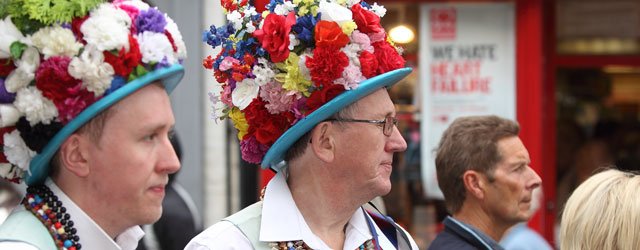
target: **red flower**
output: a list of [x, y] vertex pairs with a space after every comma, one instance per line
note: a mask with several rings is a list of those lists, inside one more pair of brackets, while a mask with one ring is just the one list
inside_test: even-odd
[[204, 68], [208, 69], [212, 69], [213, 68], [214, 60], [211, 56], [212, 55], [208, 55], [207, 58], [203, 59], [203, 64], [202, 64]]
[[83, 17], [74, 18], [71, 23], [71, 29], [77, 40], [84, 44], [86, 44], [86, 42], [83, 37], [83, 33], [80, 30], [80, 29], [82, 25], [89, 17], [89, 15], [87, 15]]
[[317, 24], [314, 31], [315, 33], [315, 40], [318, 47], [334, 46], [340, 48], [341, 48], [348, 44], [350, 40], [348, 36], [344, 33], [340, 27], [336, 22], [320, 20]]
[[67, 71], [71, 58], [62, 56], [56, 56], [46, 59], [37, 70], [35, 75], [36, 87], [41, 91], [44, 96], [52, 101], [56, 104], [61, 103], [73, 94], [73, 88], [82, 83], [81, 81], [72, 77]]
[[361, 7], [360, 4], [354, 4], [351, 8], [353, 14], [353, 18], [357, 25], [359, 31], [366, 33], [377, 33], [383, 30], [380, 24], [380, 17], [374, 13]]
[[254, 31], [253, 35], [257, 38], [261, 45], [270, 55], [272, 62], [277, 63], [286, 60], [289, 54], [289, 50], [288, 47], [290, 42], [289, 35], [291, 28], [296, 22], [295, 16], [293, 12], [290, 12], [286, 17], [271, 13], [265, 18], [263, 28], [259, 30]]
[[378, 74], [386, 73], [387, 72], [404, 67], [405, 61], [403, 57], [397, 52], [395, 48], [385, 41], [381, 41], [371, 44], [374, 48], [374, 54], [379, 62], [378, 69]]
[[237, 9], [237, 5], [235, 5], [235, 1], [233, 0], [221, 0], [221, 4], [223, 8], [227, 10], [229, 12], [231, 12]]
[[131, 35], [129, 35], [129, 50], [127, 53], [123, 47], [117, 55], [109, 51], [104, 51], [103, 53], [105, 57], [105, 62], [111, 64], [114, 69], [115, 74], [124, 77], [126, 80], [135, 67], [141, 64], [142, 56], [139, 49], [139, 46], [136, 39]]
[[370, 78], [377, 75], [378, 66], [378, 62], [377, 59], [374, 54], [367, 51], [362, 51], [360, 55], [359, 56], [359, 60], [361, 67], [361, 71], [363, 75], [367, 78]]
[[349, 63], [348, 57], [336, 47], [331, 46], [329, 47], [316, 47], [313, 52], [313, 57], [308, 57], [304, 64], [309, 68], [312, 79], [316, 87], [317, 86], [332, 84], [335, 80], [341, 77], [345, 67], [347, 67]]
[[77, 116], [81, 112], [87, 107], [93, 103], [97, 100], [94, 94], [85, 89], [82, 88], [82, 84], [79, 84], [74, 87], [67, 89], [71, 96], [65, 99], [61, 102], [56, 102], [55, 104], [58, 110], [59, 115], [58, 118], [62, 124], [66, 124]]
[[344, 86], [339, 84], [327, 84], [323, 88], [316, 91], [312, 92], [310, 96], [306, 101], [306, 105], [308, 109], [306, 114], [309, 114], [316, 110], [329, 101], [345, 91]]
[[6, 77], [16, 68], [13, 62], [9, 59], [0, 59], [0, 77]]
[[247, 138], [253, 135], [260, 144], [271, 146], [290, 126], [294, 119], [293, 114], [289, 112], [285, 112], [278, 114], [270, 114], [265, 107], [266, 103], [260, 98], [255, 98], [249, 106], [245, 110], [245, 117], [249, 126], [248, 134], [242, 139]]

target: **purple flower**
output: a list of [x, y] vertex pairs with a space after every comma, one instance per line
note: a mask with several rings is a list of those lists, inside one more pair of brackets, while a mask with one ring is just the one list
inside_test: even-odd
[[8, 92], [5, 87], [5, 82], [4, 78], [0, 78], [0, 103], [12, 103], [14, 100], [16, 95], [17, 94]]
[[260, 164], [262, 160], [268, 149], [268, 147], [260, 143], [256, 140], [254, 136], [250, 136], [249, 138], [240, 142], [241, 150], [242, 154], [242, 158], [249, 163]]
[[148, 10], [144, 10], [140, 12], [136, 19], [135, 23], [137, 28], [138, 33], [142, 33], [145, 31], [150, 31], [158, 33], [164, 33], [165, 27], [167, 24], [164, 14], [155, 8], [149, 8]]

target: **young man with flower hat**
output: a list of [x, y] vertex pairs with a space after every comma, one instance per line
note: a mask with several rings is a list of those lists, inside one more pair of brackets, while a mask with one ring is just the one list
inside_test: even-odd
[[185, 249], [417, 249], [415, 242], [405, 231], [387, 217], [363, 210], [362, 205], [379, 196], [389, 193], [393, 154], [406, 149], [406, 143], [396, 127], [395, 109], [386, 89], [406, 76], [411, 70], [404, 67], [405, 62], [398, 51], [388, 39], [379, 21], [386, 9], [376, 4], [372, 5], [356, 0], [337, 1], [295, 0], [291, 1], [273, 0], [261, 15], [245, 1], [224, 0], [221, 5], [226, 9], [229, 23], [222, 27], [213, 27], [204, 34], [204, 40], [214, 47], [222, 47], [217, 57], [205, 59], [204, 66], [212, 70], [223, 91], [211, 95], [218, 117], [231, 119], [237, 129], [243, 159], [272, 169], [278, 172], [265, 188], [262, 200], [210, 227], [191, 241]]
[[169, 174], [178, 171], [180, 164], [169, 140], [175, 122], [168, 95], [178, 84], [184, 73], [182, 62], [186, 55], [184, 43], [175, 23], [165, 14], [138, 0], [105, 2], [100, 0], [41, 1], [10, 0], [0, 10], [0, 138], [2, 142], [0, 169], [2, 177], [15, 182], [25, 181], [29, 187], [22, 203], [0, 227], [0, 249], [134, 249], [144, 233], [137, 225], [154, 223], [161, 215], [164, 190]]

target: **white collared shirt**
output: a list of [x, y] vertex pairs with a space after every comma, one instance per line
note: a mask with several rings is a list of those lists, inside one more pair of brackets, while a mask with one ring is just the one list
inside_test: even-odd
[[[273, 242], [302, 240], [313, 249], [330, 249], [323, 241], [312, 232], [295, 204], [283, 173], [279, 173], [268, 183], [263, 202], [259, 239], [262, 242]], [[186, 246], [185, 250], [226, 249], [252, 249], [251, 243], [244, 234], [229, 221], [222, 221], [213, 225], [197, 236]], [[345, 241], [343, 249], [348, 250], [356, 249], [372, 237], [365, 216], [370, 216], [361, 209], [357, 209], [352, 216], [347, 225], [345, 233]], [[380, 229], [374, 224], [378, 236], [379, 244], [384, 250], [396, 249], [390, 241], [385, 237]], [[401, 240], [399, 249], [408, 249], [405, 243]], [[413, 249], [418, 249], [416, 243], [410, 238]]]
[[[79, 236], [82, 249], [120, 250], [135, 250], [139, 241], [144, 235], [144, 231], [138, 226], [131, 227], [116, 237], [115, 241], [109, 237], [107, 233], [103, 230], [80, 208], [48, 177], [44, 184], [49, 187], [52, 192], [57, 196], [67, 210], [67, 213], [71, 215], [71, 219], [74, 223], [74, 227], [77, 231], [77, 236]], [[38, 249], [26, 243], [10, 242], [0, 243], [0, 249], [4, 249], [10, 247], [5, 249], [38, 250]], [[21, 205], [18, 207], [24, 209]]]

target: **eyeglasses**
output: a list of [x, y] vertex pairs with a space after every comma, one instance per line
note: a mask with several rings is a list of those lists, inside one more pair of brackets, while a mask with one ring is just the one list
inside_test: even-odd
[[327, 119], [326, 121], [348, 122], [357, 122], [375, 124], [379, 126], [382, 126], [383, 130], [383, 134], [388, 137], [392, 134], [394, 126], [397, 126], [399, 120], [395, 117], [386, 117], [382, 120], [373, 120], [351, 119]]

